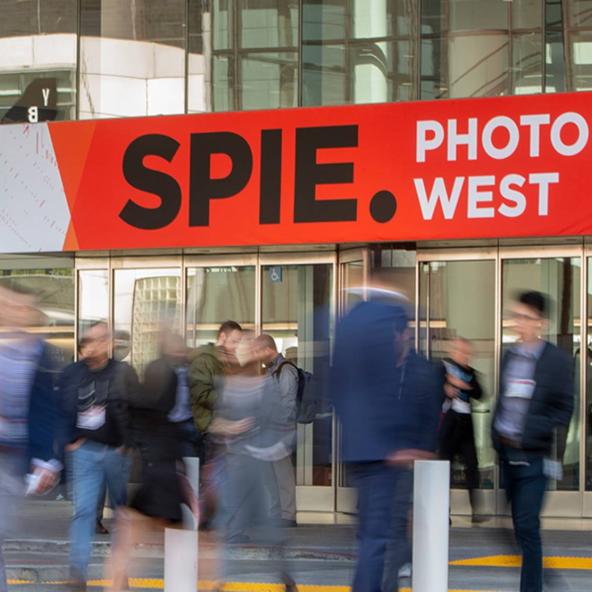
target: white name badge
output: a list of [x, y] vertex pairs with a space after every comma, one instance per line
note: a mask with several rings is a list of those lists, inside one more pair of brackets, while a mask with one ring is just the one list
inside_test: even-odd
[[511, 398], [528, 399], [529, 401], [532, 397], [536, 384], [533, 380], [523, 379], [513, 379], [508, 382], [505, 396]]
[[78, 412], [77, 425], [78, 429], [93, 430], [97, 430], [105, 425], [106, 417], [106, 410], [104, 406], [92, 406], [91, 408], [83, 412]]

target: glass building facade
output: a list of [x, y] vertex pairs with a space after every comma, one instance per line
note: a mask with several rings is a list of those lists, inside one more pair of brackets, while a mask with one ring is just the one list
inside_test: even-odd
[[537, 93], [592, 89], [592, 0], [88, 0], [4, 0], [0, 28], [0, 118], [34, 78], [54, 77], [58, 87], [58, 119], [117, 117], [219, 111]]

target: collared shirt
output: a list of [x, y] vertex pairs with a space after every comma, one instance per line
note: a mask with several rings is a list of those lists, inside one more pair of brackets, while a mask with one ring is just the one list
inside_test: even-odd
[[536, 344], [530, 345], [519, 343], [510, 349], [509, 358], [502, 377], [502, 384], [505, 392], [501, 393], [500, 408], [495, 425], [496, 430], [503, 436], [513, 440], [521, 440], [523, 433], [529, 406], [536, 386], [534, 379], [536, 366], [545, 346], [545, 341], [539, 340]]
[[174, 369], [177, 376], [177, 385], [175, 406], [173, 408], [170, 412], [168, 417], [171, 422], [176, 423], [186, 421], [193, 418], [193, 414], [191, 406], [190, 395], [186, 368], [181, 366]]

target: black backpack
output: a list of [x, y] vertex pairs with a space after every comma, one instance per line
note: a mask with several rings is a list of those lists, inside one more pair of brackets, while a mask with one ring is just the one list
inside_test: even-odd
[[315, 420], [319, 405], [318, 399], [312, 384], [313, 380], [313, 374], [296, 366], [294, 363], [284, 360], [273, 374], [278, 377], [284, 365], [289, 365], [295, 368], [298, 374], [297, 406], [296, 411], [296, 422], [302, 424], [310, 424]]

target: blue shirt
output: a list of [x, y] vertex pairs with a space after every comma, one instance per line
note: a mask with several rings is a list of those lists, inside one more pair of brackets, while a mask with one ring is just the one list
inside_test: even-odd
[[168, 417], [171, 422], [176, 423], [183, 422], [192, 419], [193, 415], [191, 407], [190, 394], [187, 375], [187, 369], [184, 367], [178, 367], [174, 369], [177, 376], [176, 402]]

